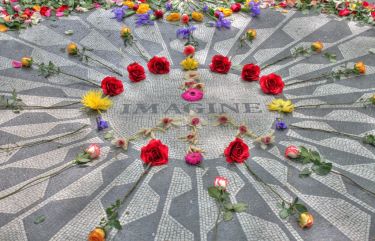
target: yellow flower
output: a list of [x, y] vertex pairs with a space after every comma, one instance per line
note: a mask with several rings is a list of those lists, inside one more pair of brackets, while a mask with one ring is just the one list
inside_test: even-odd
[[360, 73], [361, 74], [365, 74], [366, 72], [366, 68], [365, 64], [361, 61], [360, 61], [356, 63], [354, 67], [354, 69]]
[[131, 8], [131, 10], [134, 6], [136, 4], [132, 1], [128, 0], [124, 1], [123, 0], [123, 5], [129, 7], [127, 8]]
[[121, 37], [125, 37], [124, 38], [129, 36], [130, 34], [131, 36], [131, 29], [128, 27], [122, 27], [120, 31], [120, 33]]
[[98, 112], [107, 110], [108, 109], [112, 106], [112, 102], [107, 96], [103, 97], [102, 94], [103, 93], [99, 90], [90, 90], [83, 96], [81, 101], [83, 105], [87, 108], [98, 111]]
[[269, 105], [268, 103], [268, 110], [273, 111], [283, 112], [286, 113], [290, 113], [294, 111], [294, 107], [293, 103], [289, 100], [278, 99], [274, 99]]
[[40, 12], [41, 8], [39, 5], [34, 5], [33, 8], [34, 11], [39, 12]]
[[314, 220], [314, 218], [312, 214], [308, 212], [302, 212], [304, 213], [300, 213], [299, 217], [298, 222], [301, 228], [311, 228], [309, 227], [313, 226]]
[[66, 49], [68, 54], [71, 55], [77, 55], [78, 53], [78, 48], [77, 44], [73, 43], [70, 43], [68, 44]]
[[232, 13], [233, 13], [231, 9], [227, 8], [220, 7], [217, 9], [223, 13], [225, 17], [232, 15]]
[[8, 27], [4, 26], [6, 25], [0, 24], [0, 32], [7, 32], [8, 31]]
[[167, 21], [179, 21], [180, 19], [180, 14], [175, 12], [176, 13], [173, 13], [169, 14], [166, 18]]
[[257, 34], [256, 30], [254, 29], [249, 29], [248, 31], [247, 29], [246, 35], [248, 39], [249, 40], [251, 41], [256, 38]]
[[136, 12], [138, 14], [143, 14], [147, 13], [150, 9], [149, 4], [143, 3], [141, 3], [138, 8]]
[[33, 59], [30, 57], [22, 57], [21, 59], [22, 67], [31, 67], [32, 63], [33, 63]]
[[105, 231], [101, 228], [96, 228], [90, 232], [88, 237], [88, 241], [105, 241], [105, 235], [106, 237]]
[[180, 63], [183, 69], [186, 70], [194, 70], [198, 68], [199, 64], [199, 62], [193, 58], [189, 57], [185, 59]]
[[202, 22], [204, 17], [204, 16], [202, 13], [198, 12], [192, 12], [192, 19], [198, 22]]
[[311, 46], [311, 49], [314, 51], [320, 53], [324, 46], [322, 42], [318, 41], [314, 42], [313, 42]]

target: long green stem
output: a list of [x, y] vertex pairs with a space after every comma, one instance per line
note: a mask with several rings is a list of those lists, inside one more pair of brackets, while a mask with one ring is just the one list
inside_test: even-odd
[[333, 103], [329, 103], [315, 104], [310, 104], [306, 105], [296, 106], [295, 109], [299, 109], [312, 108], [318, 108], [324, 106], [331, 106], [346, 105], [350, 105], [362, 103], [362, 104], [371, 103], [368, 101], [359, 100], [359, 101], [343, 103], [336, 103], [338, 104]]
[[305, 127], [299, 126], [292, 124], [291, 123], [290, 127], [299, 129], [310, 130], [319, 131], [328, 133], [341, 135], [352, 138], [353, 139], [360, 140], [364, 137], [360, 137], [362, 136], [346, 133], [340, 132], [332, 130], [328, 130], [317, 128]]
[[48, 106], [31, 105], [20, 106], [24, 109], [28, 109], [30, 110], [37, 109], [58, 109], [62, 108], [67, 107], [81, 103], [80, 101], [76, 101], [74, 102], [62, 105]]
[[218, 214], [215, 222], [213, 237], [213, 241], [217, 241], [218, 233], [218, 229], [219, 221], [221, 213], [221, 207], [220, 203], [217, 203]]
[[351, 178], [341, 173], [334, 170], [331, 170], [331, 172], [341, 176], [347, 179], [352, 182], [352, 183], [358, 187], [362, 190], [375, 196], [375, 192], [372, 191], [365, 188], [359, 184]]
[[112, 72], [113, 72], [122, 77], [123, 76], [122, 73], [111, 67], [92, 57], [87, 55], [84, 55], [84, 57], [86, 57], [94, 62], [95, 62], [103, 66]]
[[60, 70], [60, 73], [64, 74], [64, 75], [72, 77], [86, 82], [92, 84], [96, 86], [100, 87], [102, 86], [94, 81], [87, 79], [74, 75], [64, 72]]

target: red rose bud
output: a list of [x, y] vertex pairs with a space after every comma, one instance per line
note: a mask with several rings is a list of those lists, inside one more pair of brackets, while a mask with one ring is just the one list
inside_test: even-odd
[[260, 86], [263, 92], [263, 93], [268, 94], [276, 95], [282, 93], [284, 86], [285, 85], [282, 79], [279, 75], [272, 73], [271, 74], [263, 76], [260, 79]]
[[219, 18], [221, 12], [219, 11], [215, 11], [214, 14], [215, 17], [218, 18]]
[[137, 5], [136, 3], [133, 7], [133, 10], [136, 11], [139, 7], [138, 3]]
[[298, 147], [291, 145], [292, 146], [288, 146], [285, 151], [285, 156], [292, 159], [298, 158], [300, 155], [300, 151]]
[[338, 13], [339, 16], [344, 17], [342, 16], [347, 16], [351, 14], [351, 11], [348, 9], [342, 9], [344, 10], [340, 10]]
[[282, 8], [286, 8], [287, 7], [287, 3], [285, 2], [280, 2], [278, 6], [280, 6]]
[[185, 24], [187, 24], [189, 21], [189, 16], [187, 14], [183, 14], [181, 18], [181, 22]]
[[307, 212], [302, 212], [304, 213], [300, 213], [299, 217], [298, 222], [301, 228], [309, 228], [313, 226], [314, 220], [313, 215], [311, 213]]
[[246, 161], [250, 156], [249, 148], [247, 144], [241, 139], [240, 138], [236, 138], [235, 140], [230, 143], [228, 147], [224, 150], [224, 156], [226, 157], [226, 161], [229, 163], [233, 163], [234, 162], [238, 163], [242, 163]]
[[89, 155], [90, 159], [95, 159], [99, 157], [101, 152], [100, 147], [98, 144], [92, 144], [87, 148], [86, 148], [84, 152]]
[[164, 14], [162, 10], [155, 10], [154, 15], [157, 19], [162, 18]]
[[214, 186], [216, 187], [223, 188], [221, 189], [225, 190], [228, 184], [228, 180], [224, 177], [220, 176], [217, 176], [214, 181]]
[[242, 71], [241, 76], [244, 81], [258, 81], [259, 79], [260, 71], [260, 67], [254, 64], [246, 64], [245, 66], [244, 64]]
[[184, 47], [184, 52], [183, 50], [184, 55], [189, 56], [190, 56], [194, 55], [195, 51], [195, 47], [191, 45], [188, 45]]
[[118, 79], [115, 77], [108, 76], [104, 78], [101, 83], [101, 87], [105, 95], [114, 96], [121, 94], [124, 90], [122, 81]]
[[151, 166], [156, 166], [163, 165], [168, 163], [168, 146], [164, 145], [160, 140], [151, 139], [147, 145], [141, 148], [141, 158], [145, 164], [151, 164]]
[[241, 9], [241, 4], [239, 3], [234, 3], [236, 4], [232, 4], [230, 8], [233, 12], [239, 12]]
[[143, 67], [144, 66], [139, 65], [139, 64], [135, 62], [131, 64], [127, 67], [127, 70], [129, 74], [129, 78], [131, 82], [139, 82], [145, 79], [146, 78], [145, 71]]

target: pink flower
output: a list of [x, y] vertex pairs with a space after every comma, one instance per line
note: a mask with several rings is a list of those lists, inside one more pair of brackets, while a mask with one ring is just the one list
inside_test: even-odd
[[285, 151], [285, 156], [292, 159], [298, 158], [300, 155], [300, 151], [298, 147], [291, 145], [292, 146], [288, 146]]
[[100, 151], [100, 146], [97, 144], [93, 144], [89, 145], [89, 147], [85, 149], [85, 153], [89, 155], [90, 159], [94, 159], [99, 157], [100, 155], [101, 149]]
[[214, 185], [216, 187], [218, 187], [223, 189], [224, 190], [225, 190], [228, 184], [228, 180], [224, 177], [220, 176], [218, 176], [215, 178]]
[[56, 17], [63, 17], [64, 16], [64, 12], [56, 12]]
[[95, 4], [94, 2], [94, 6], [96, 9], [101, 8], [101, 4], [100, 4], [96, 2]]
[[191, 88], [187, 90], [181, 95], [184, 100], [191, 102], [193, 102], [201, 100], [203, 97], [203, 92], [201, 90], [193, 88]]
[[187, 164], [192, 165], [198, 165], [202, 162], [203, 158], [203, 155], [201, 153], [197, 152], [191, 152], [193, 153], [189, 153], [185, 156], [185, 160]]
[[12, 63], [12, 67], [15, 68], [21, 68], [22, 67], [22, 63], [19, 61], [13, 60]]

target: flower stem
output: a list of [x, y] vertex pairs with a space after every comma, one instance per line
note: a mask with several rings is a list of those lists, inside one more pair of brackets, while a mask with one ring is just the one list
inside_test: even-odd
[[86, 82], [92, 84], [96, 86], [101, 87], [101, 85], [92, 80], [86, 79], [72, 74], [64, 72], [60, 70], [60, 73], [64, 75], [72, 77]]
[[281, 58], [269, 64], [267, 64], [261, 67], [261, 70], [264, 70], [271, 66], [272, 66], [283, 61], [294, 57], [292, 55], [288, 55], [288, 56]]
[[213, 241], [217, 241], [218, 231], [219, 221], [221, 212], [221, 208], [220, 208], [221, 206], [218, 202], [217, 205], [218, 213], [215, 223], [213, 237]]
[[115, 69], [109, 66], [94, 58], [90, 56], [86, 55], [82, 56], [85, 58], [85, 57], [91, 60], [92, 61], [97, 63], [103, 66], [112, 72], [113, 72], [122, 77], [123, 76], [122, 73], [121, 73]]
[[299, 126], [292, 124], [291, 123], [290, 127], [299, 129], [310, 130], [319, 131], [329, 133], [341, 135], [354, 139], [358, 140], [358, 139], [360, 140], [364, 137], [360, 137], [362, 136], [346, 133], [340, 132], [332, 130], [328, 130], [317, 128], [305, 127]]
[[4, 151], [8, 151], [7, 152], [12, 150], [24, 147], [29, 147], [42, 144], [51, 142], [68, 137], [76, 134], [80, 132], [84, 129], [88, 127], [90, 125], [84, 125], [82, 126], [76, 130], [69, 133], [64, 134], [53, 138], [43, 140], [27, 143], [22, 145], [14, 144], [14, 146], [8, 147], [0, 147], [0, 152]]
[[364, 104], [369, 103], [369, 100], [360, 100], [358, 101], [346, 103], [334, 103], [312, 104], [307, 105], [295, 106], [295, 109], [299, 109], [312, 108], [318, 108], [324, 106], [329, 106], [346, 105], [351, 105], [360, 103]]
[[145, 54], [147, 53], [143, 53], [145, 52], [141, 50], [138, 45], [137, 42], [133, 42], [133, 44], [132, 44], [135, 48], [135, 49], [146, 62], [147, 62], [151, 59]]
[[331, 170], [332, 173], [339, 175], [346, 178], [346, 179], [350, 180], [353, 184], [357, 186], [362, 190], [366, 192], [375, 196], [375, 192], [372, 191], [365, 188], [359, 184], [351, 178], [341, 173], [334, 170]]
[[284, 202], [287, 204], [291, 205], [291, 203], [284, 199], [274, 188], [264, 181], [253, 171], [251, 169], [247, 162], [244, 162], [245, 167], [246, 167], [250, 174], [254, 176], [256, 180], [260, 182], [267, 187], [276, 195]]
[[74, 102], [62, 105], [50, 106], [46, 106], [32, 105], [28, 105], [22, 106], [23, 109], [27, 109], [31, 110], [36, 109], [59, 109], [64, 107], [68, 107], [73, 105], [81, 103], [80, 101], [76, 101]]

